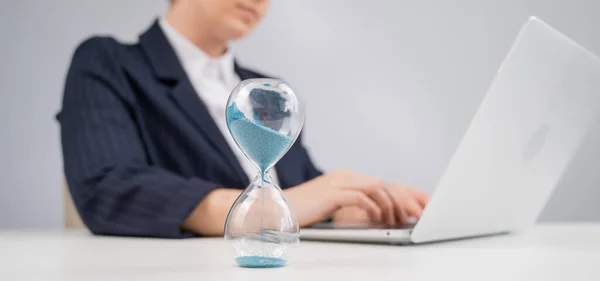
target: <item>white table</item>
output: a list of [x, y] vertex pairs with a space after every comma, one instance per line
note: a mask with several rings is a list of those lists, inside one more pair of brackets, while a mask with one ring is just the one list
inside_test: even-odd
[[221, 239], [203, 239], [173, 240], [103, 237], [95, 237], [84, 231], [0, 231], [0, 280], [101, 280], [106, 281], [129, 280], [160, 281], [191, 280], [275, 280], [279, 281], [296, 280], [377, 280], [413, 281], [418, 280], [475, 280], [479, 281], [496, 280], [600, 280], [600, 224], [546, 224], [534, 227], [524, 233], [416, 246], [401, 246], [302, 242], [294, 258], [287, 267], [274, 269], [246, 269], [237, 267], [230, 255], [229, 245]]

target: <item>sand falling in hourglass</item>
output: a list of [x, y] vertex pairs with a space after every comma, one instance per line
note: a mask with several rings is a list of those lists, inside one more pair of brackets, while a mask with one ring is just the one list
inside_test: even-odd
[[286, 83], [275, 79], [249, 79], [242, 82], [232, 91], [227, 104], [226, 120], [229, 131], [236, 143], [246, 156], [257, 168], [257, 176], [236, 200], [229, 211], [225, 226], [225, 237], [233, 246], [235, 253], [235, 260], [241, 267], [280, 267], [286, 265], [290, 257], [290, 253], [298, 244], [299, 228], [296, 215], [282, 191], [272, 180], [269, 171], [283, 156], [293, 144], [301, 131], [304, 120], [304, 112], [298, 97]]

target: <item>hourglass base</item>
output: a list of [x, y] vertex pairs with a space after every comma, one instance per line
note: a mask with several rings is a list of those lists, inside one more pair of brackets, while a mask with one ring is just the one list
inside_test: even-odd
[[281, 189], [272, 182], [267, 173], [264, 180], [260, 174], [254, 180], [238, 198], [234, 203], [227, 217], [225, 225], [225, 239], [229, 241], [233, 247], [235, 261], [240, 267], [261, 268], [280, 267], [285, 266], [289, 259], [291, 254], [298, 244], [299, 228], [295, 214]]
[[235, 259], [240, 267], [251, 268], [270, 268], [281, 267], [286, 266], [287, 260], [281, 258], [277, 258], [261, 256], [242, 256]]

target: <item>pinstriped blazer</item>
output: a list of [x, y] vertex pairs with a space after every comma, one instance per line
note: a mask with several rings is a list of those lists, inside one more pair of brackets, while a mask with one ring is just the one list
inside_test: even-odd
[[[176, 238], [194, 236], [180, 228], [181, 223], [207, 193], [216, 188], [245, 188], [249, 183], [246, 175], [198, 95], [194, 90], [173, 50], [159, 26], [155, 23], [140, 36], [138, 43], [130, 45], [122, 44], [109, 37], [96, 37], [86, 40], [76, 49], [66, 78], [62, 108], [57, 117], [60, 123], [65, 175], [76, 206], [85, 224], [94, 234]], [[312, 162], [299, 139], [276, 166], [280, 182], [283, 188], [300, 184], [321, 174]], [[242, 80], [265, 76], [236, 65], [235, 70]]]

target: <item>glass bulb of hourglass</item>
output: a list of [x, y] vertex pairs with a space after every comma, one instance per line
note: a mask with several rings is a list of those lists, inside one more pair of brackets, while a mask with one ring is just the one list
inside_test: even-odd
[[276, 267], [285, 265], [289, 258], [290, 252], [298, 242], [299, 228], [296, 215], [281, 189], [272, 180], [269, 171], [284, 155], [293, 144], [300, 133], [304, 120], [304, 114], [301, 102], [286, 82], [273, 79], [250, 79], [242, 82], [232, 91], [227, 104], [227, 123], [229, 131], [236, 143], [245, 155], [257, 168], [257, 175], [252, 182], [237, 199], [229, 212], [225, 226], [225, 238], [232, 243], [235, 253], [235, 260], [241, 267]]

